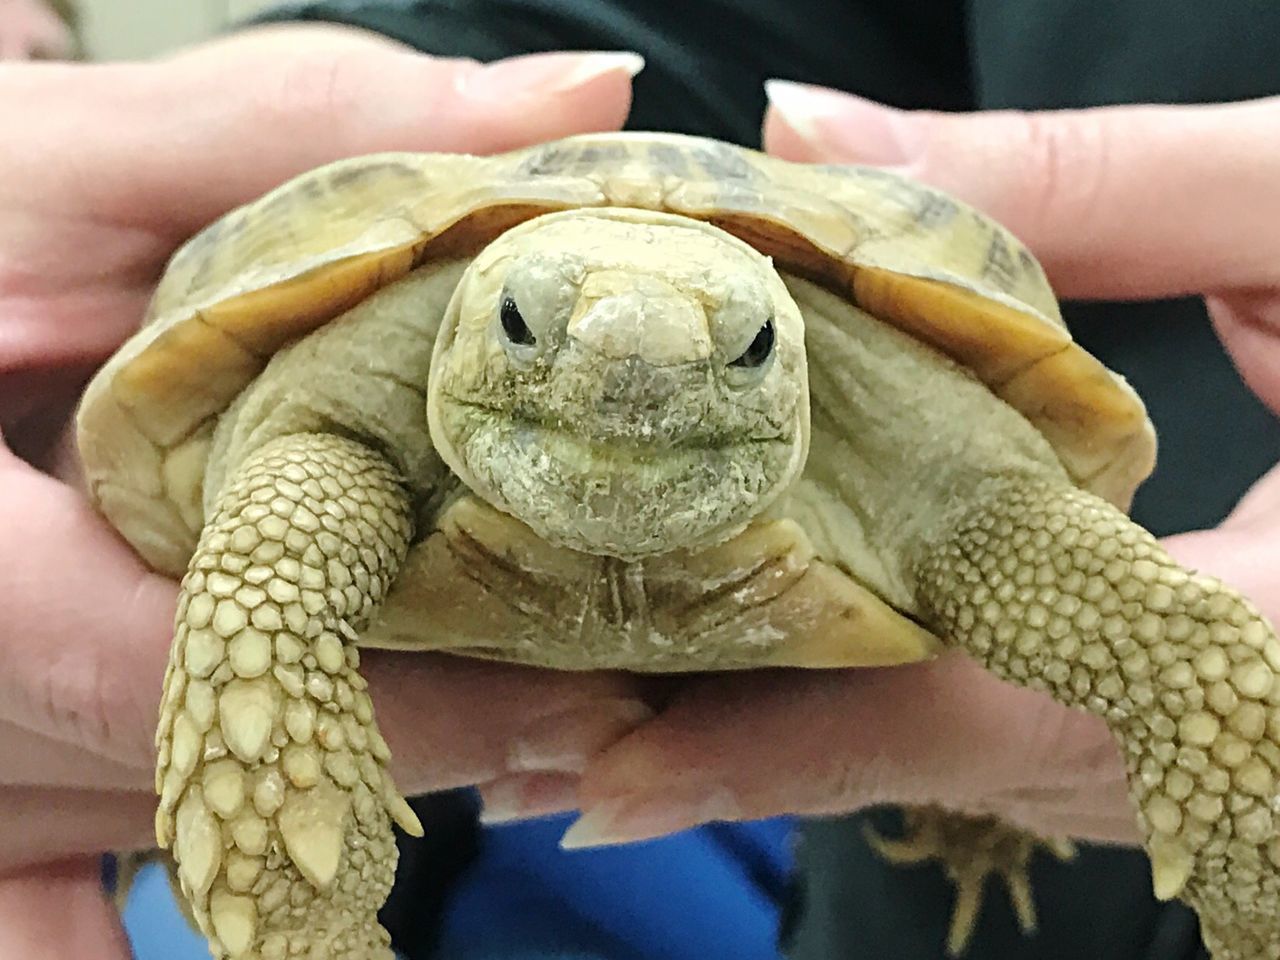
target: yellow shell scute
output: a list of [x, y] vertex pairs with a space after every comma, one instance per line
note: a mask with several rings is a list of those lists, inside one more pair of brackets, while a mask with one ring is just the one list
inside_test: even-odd
[[[237, 391], [231, 392], [235, 382], [246, 382], [261, 370], [265, 361], [244, 348], [224, 332], [196, 317], [193, 321], [166, 328], [154, 341], [151, 349], [142, 352], [118, 372], [112, 382], [112, 391], [121, 405], [132, 414], [137, 427], [158, 446], [168, 447], [184, 438], [206, 418], [222, 411]], [[192, 377], [203, 365], [211, 366], [225, 375], [215, 378]]]
[[855, 269], [852, 280], [854, 299], [877, 318], [892, 317], [896, 327], [958, 360], [989, 385], [998, 385], [1040, 361], [1065, 349], [1073, 342], [1064, 329], [1035, 314], [948, 281], [905, 275], [880, 266]]
[[407, 273], [414, 263], [415, 251], [411, 245], [356, 256], [315, 267], [295, 278], [261, 289], [253, 289], [236, 297], [211, 304], [200, 311], [202, 319], [260, 356], [270, 356], [280, 345], [308, 332], [328, 318], [340, 314], [382, 287]]

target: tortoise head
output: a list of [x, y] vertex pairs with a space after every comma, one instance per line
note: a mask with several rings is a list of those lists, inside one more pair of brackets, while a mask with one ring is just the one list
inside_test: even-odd
[[437, 342], [431, 370], [428, 409], [432, 438], [443, 459], [474, 492], [552, 542], [583, 551], [632, 559], [726, 539], [763, 511], [800, 472], [808, 450], [808, 399], [802, 320], [781, 279], [765, 256], [716, 227], [681, 217], [624, 208], [556, 212], [532, 219], [495, 239], [472, 263], [457, 287]]

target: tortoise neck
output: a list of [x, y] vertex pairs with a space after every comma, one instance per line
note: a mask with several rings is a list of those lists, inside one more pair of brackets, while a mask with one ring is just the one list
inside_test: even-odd
[[818, 552], [832, 556], [901, 609], [914, 610], [915, 589], [906, 559], [945, 522], [950, 505], [968, 503], [988, 479], [1007, 475], [1069, 482], [1052, 448], [1037, 429], [966, 370], [938, 352], [806, 281], [789, 278], [787, 283], [804, 314], [811, 389], [812, 448], [804, 476], [792, 497], [807, 511], [820, 513]]

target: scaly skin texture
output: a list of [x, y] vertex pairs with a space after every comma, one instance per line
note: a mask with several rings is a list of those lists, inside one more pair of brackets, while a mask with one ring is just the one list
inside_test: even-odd
[[172, 846], [183, 890], [215, 957], [276, 959], [288, 956], [359, 960], [393, 956], [375, 914], [391, 887], [396, 859], [391, 819], [412, 831], [421, 829], [383, 768], [390, 755], [377, 729], [353, 641], [394, 578], [410, 541], [409, 498], [390, 466], [366, 447], [341, 437], [302, 433], [269, 442], [231, 473], [183, 581], [157, 739], [159, 750], [157, 836], [161, 846]]
[[1274, 960], [1280, 953], [1280, 838], [1277, 828], [1277, 772], [1280, 768], [1280, 639], [1252, 605], [1219, 582], [1181, 569], [1149, 534], [1108, 503], [1079, 489], [1037, 482], [992, 481], [943, 537], [921, 552], [915, 570], [922, 607], [935, 628], [1007, 681], [1046, 690], [1064, 704], [1084, 708], [1105, 718], [1123, 750], [1160, 898], [1181, 896], [1199, 912], [1206, 942], [1216, 960]]

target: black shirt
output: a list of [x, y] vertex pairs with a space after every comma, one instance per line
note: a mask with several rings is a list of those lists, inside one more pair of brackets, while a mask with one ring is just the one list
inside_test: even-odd
[[[849, 90], [899, 107], [956, 110], [1006, 107], [1036, 109], [1132, 102], [1211, 102], [1280, 94], [1280, 5], [1270, 0], [978, 0], [563, 0], [332, 0], [280, 10], [271, 18], [334, 20], [376, 30], [429, 52], [489, 59], [550, 49], [635, 49], [647, 57], [628, 127], [700, 133], [748, 145], [758, 144], [763, 80], [774, 76]], [[1199, 299], [1138, 304], [1067, 304], [1066, 316], [1078, 341], [1131, 380], [1148, 405], [1161, 439], [1160, 466], [1135, 499], [1134, 517], [1158, 535], [1214, 525], [1251, 482], [1280, 458], [1280, 425], [1243, 386], [1213, 334]], [[1136, 851], [1087, 848], [1073, 865], [1039, 861], [1033, 873], [1042, 933], [1029, 941], [1018, 932], [1005, 896], [993, 884], [970, 952], [970, 960], [1191, 960], [1203, 957], [1193, 914], [1181, 906], [1153, 901], [1146, 858]], [[880, 811], [809, 827], [801, 851], [805, 877], [787, 940], [795, 960], [919, 960], [940, 957], [950, 911], [951, 889], [937, 867], [889, 868], [866, 847], [859, 825], [865, 816], [882, 821], [893, 814]]]

